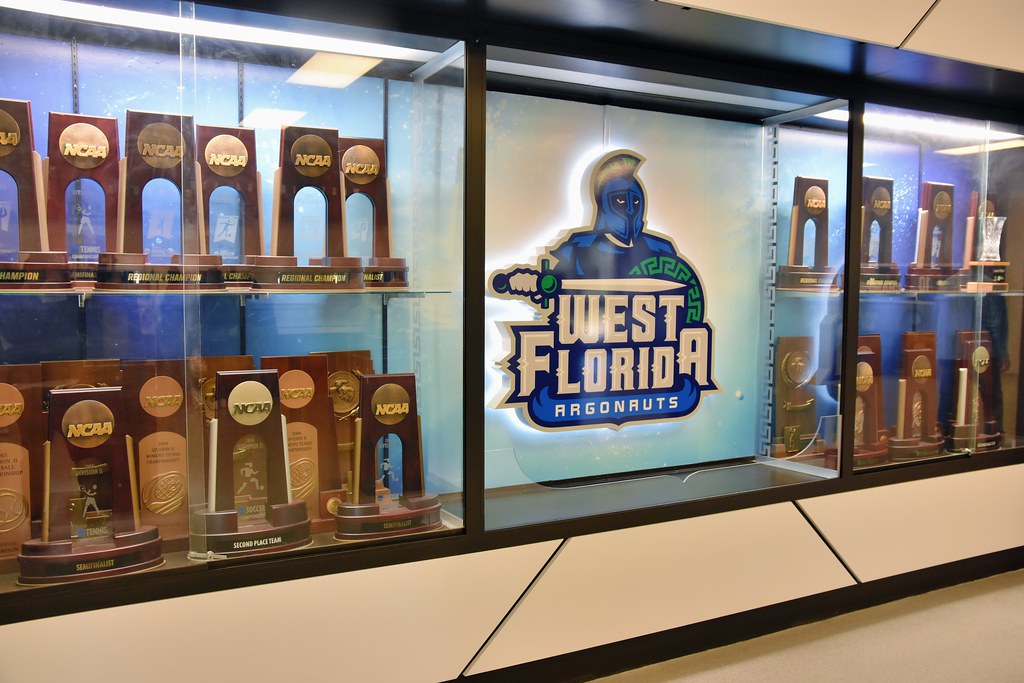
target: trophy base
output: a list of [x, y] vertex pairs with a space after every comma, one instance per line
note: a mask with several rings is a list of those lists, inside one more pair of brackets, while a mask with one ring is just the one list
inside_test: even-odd
[[408, 268], [404, 258], [382, 257], [374, 257], [369, 259], [368, 265], [364, 268], [363, 279], [366, 288], [405, 288], [409, 287], [408, 276]]
[[438, 529], [443, 527], [440, 515], [441, 506], [436, 494], [415, 498], [402, 497], [398, 507], [384, 511], [376, 504], [357, 505], [353, 504], [340, 504], [335, 515], [336, 521], [335, 540], [346, 541], [390, 537], [415, 532]]
[[[889, 448], [885, 441], [877, 442], [879, 443], [854, 446], [853, 464], [854, 468], [861, 468], [882, 465], [888, 462]], [[825, 454], [824, 466], [828, 469], [838, 470], [838, 452], [830, 447]]]
[[986, 433], [978, 431], [973, 425], [950, 423], [950, 435], [947, 439], [947, 452], [954, 453], [975, 453], [989, 451], [997, 449], [1001, 442], [1001, 434], [997, 432]]
[[247, 260], [252, 266], [254, 288], [273, 290], [350, 290], [363, 288], [361, 259], [345, 257], [325, 257], [321, 259], [310, 259], [310, 266], [298, 266], [296, 257], [282, 256], [250, 256]]
[[96, 290], [137, 290], [154, 291], [224, 290], [224, 283], [220, 255], [187, 255], [174, 258], [179, 263], [163, 264], [147, 264], [145, 254], [106, 253], [100, 253], [96, 281]]
[[889, 449], [889, 457], [892, 462], [908, 462], [920, 459], [934, 457], [940, 455], [943, 450], [944, 438], [938, 434], [931, 437], [917, 439], [913, 438], [907, 439], [890, 438], [888, 443]]
[[80, 261], [68, 260], [68, 266], [69, 276], [73, 286], [77, 289], [81, 289], [90, 290], [95, 288], [98, 269], [98, 263], [95, 261]]
[[813, 270], [808, 266], [801, 266], [783, 265], [778, 268], [776, 287], [780, 289], [816, 291], [836, 291], [838, 287], [836, 279], [836, 269], [828, 268], [821, 270]]
[[21, 289], [40, 290], [69, 289], [72, 285], [65, 252], [44, 252], [20, 251], [18, 262], [8, 262], [0, 263], [0, 289], [23, 290]]
[[969, 292], [1002, 292], [1010, 290], [1006, 279], [1006, 272], [1010, 262], [992, 262], [970, 261], [969, 266], [969, 275], [970, 281], [964, 283], [963, 290]]
[[213, 556], [234, 557], [272, 552], [305, 546], [311, 542], [309, 521], [304, 501], [295, 501], [270, 506], [269, 518], [265, 521], [239, 529], [237, 510], [214, 511], [198, 510], [193, 512], [193, 523], [190, 538], [190, 559], [205, 560]]
[[860, 291], [875, 292], [899, 292], [901, 287], [901, 279], [899, 268], [896, 264], [861, 264], [860, 283]]
[[31, 585], [61, 583], [116, 575], [148, 569], [161, 565], [164, 561], [161, 551], [161, 539], [156, 527], [144, 526], [137, 531], [115, 534], [113, 542], [93, 545], [77, 549], [71, 540], [45, 542], [39, 539], [32, 539], [23, 543], [18, 559], [20, 567], [18, 584]]
[[245, 263], [237, 264], [223, 264], [221, 267], [225, 287], [232, 290], [241, 289], [249, 290], [252, 286], [254, 281], [253, 265]]
[[960, 289], [964, 274], [956, 270], [951, 266], [927, 267], [919, 267], [912, 264], [908, 269], [905, 281], [905, 288], [909, 291], [955, 291]]

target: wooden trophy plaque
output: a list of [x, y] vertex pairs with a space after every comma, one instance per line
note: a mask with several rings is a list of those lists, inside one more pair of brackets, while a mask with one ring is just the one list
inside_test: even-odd
[[117, 242], [117, 217], [120, 180], [120, 157], [117, 120], [113, 118], [50, 112], [49, 119], [48, 156], [45, 163], [47, 182], [47, 222], [50, 248], [58, 250], [63, 247], [67, 254], [67, 262], [72, 263], [71, 278], [82, 286], [93, 286], [96, 280], [98, 259], [101, 252], [113, 250]]
[[[200, 205], [209, 215], [204, 217], [209, 228], [209, 253], [222, 257], [225, 286], [232, 288], [248, 288], [253, 284], [252, 266], [247, 263], [247, 255], [258, 256], [263, 254], [262, 204], [260, 175], [256, 166], [255, 130], [249, 128], [196, 125], [197, 149], [202, 152], [199, 164], [202, 201]], [[215, 207], [211, 202], [214, 192], [222, 187], [238, 193], [238, 212], [213, 214]]]
[[310, 525], [305, 501], [292, 499], [286, 432], [287, 425], [280, 408], [278, 374], [276, 370], [255, 370], [251, 371], [221, 371], [216, 374], [216, 416], [210, 423], [210, 462], [207, 479], [208, 503], [204, 509], [194, 509], [189, 556], [195, 559], [212, 559], [218, 556], [239, 556], [275, 551], [303, 546], [310, 542]]
[[815, 445], [819, 440], [817, 433], [817, 416], [815, 394], [815, 367], [811, 357], [811, 337], [778, 337], [775, 355], [775, 408], [774, 453], [776, 457], [791, 457], [804, 452], [816, 454], [822, 450]]
[[[386, 537], [441, 528], [440, 503], [436, 495], [426, 494], [424, 490], [424, 471], [414, 374], [380, 374], [376, 375], [359, 375], [360, 397], [356, 427], [356, 444], [354, 481], [355, 487], [353, 499], [338, 506], [336, 540], [355, 540]], [[379, 499], [377, 450], [378, 442], [385, 437], [400, 439], [402, 452], [402, 494], [397, 505], [384, 506]]]
[[936, 371], [936, 341], [934, 332], [905, 332], [903, 338], [900, 377], [898, 381], [897, 408], [897, 421], [889, 439], [890, 459], [897, 462], [938, 455], [945, 439], [938, 421], [938, 395]]
[[142, 570], [162, 564], [161, 541], [157, 528], [141, 524], [132, 439], [127, 435], [120, 386], [94, 389], [53, 390], [49, 418], [49, 438], [44, 448], [45, 472], [44, 513], [41, 538], [25, 541], [18, 559], [20, 566], [19, 584], [36, 584], [65, 582]]
[[42, 408], [41, 371], [38, 364], [0, 366], [0, 558], [12, 558], [18, 554], [22, 543], [31, 537], [33, 520], [42, 520], [43, 482], [43, 444], [46, 439]]
[[387, 175], [386, 148], [385, 140], [373, 138], [339, 138], [339, 149], [345, 201], [354, 194], [362, 194], [370, 200], [373, 208], [373, 256], [364, 270], [363, 280], [366, 287], [389, 287], [408, 288], [408, 269], [405, 259], [392, 257], [392, 246], [390, 216], [390, 188]]
[[916, 291], [942, 291], [960, 289], [961, 274], [953, 266], [953, 243], [954, 187], [950, 183], [924, 182], [922, 186], [920, 207], [919, 211], [915, 262], [909, 265], [906, 278], [906, 289]]
[[[337, 470], [333, 410], [328, 384], [327, 358], [322, 355], [262, 357], [260, 363], [262, 369], [275, 369], [279, 374], [281, 411], [288, 423], [288, 448], [292, 499], [305, 501], [313, 533], [333, 531], [335, 524], [333, 515], [321, 501], [321, 471], [330, 469]], [[337, 477], [326, 479], [333, 485]]]
[[355, 439], [355, 427], [360, 399], [359, 374], [374, 374], [370, 350], [356, 350], [315, 353], [310, 355], [323, 355], [327, 358], [328, 385], [334, 420], [334, 440], [336, 444], [336, 458], [331, 461], [322, 461], [320, 473], [321, 489], [321, 508], [334, 514], [339, 503], [347, 501], [353, 488]]
[[884, 399], [881, 348], [881, 339], [879, 335], [861, 335], [858, 339], [858, 359], [856, 375], [856, 396], [854, 410], [854, 467], [863, 467], [884, 464], [888, 459], [888, 433], [884, 426]]
[[[208, 253], [205, 237], [204, 218], [198, 203], [198, 171], [195, 156], [195, 132], [191, 116], [132, 111], [127, 111], [125, 156], [122, 160], [119, 193], [118, 238], [116, 249], [99, 254], [97, 289], [188, 290], [224, 289], [221, 259]], [[172, 211], [157, 212], [143, 205], [146, 186], [155, 181], [167, 181], [177, 190], [180, 201], [180, 238], [176, 233]]]
[[0, 194], [0, 253], [0, 275], [0, 289], [65, 289], [71, 287], [66, 254], [62, 251], [50, 251], [46, 222], [44, 195], [44, 183], [41, 158], [35, 151], [30, 102], [15, 100], [0, 100], [0, 171], [9, 176], [14, 186]]
[[[794, 185], [794, 196], [790, 227], [788, 257], [788, 264], [779, 266], [777, 286], [783, 289], [810, 290], [835, 290], [836, 269], [828, 267], [828, 230], [829, 222], [828, 199], [828, 180], [797, 176]], [[805, 227], [808, 222], [812, 224], [814, 232], [814, 251], [813, 264], [803, 264]]]
[[992, 365], [992, 348], [988, 331], [957, 331], [957, 391], [956, 412], [950, 421], [951, 425], [948, 449], [952, 452], [980, 452], [998, 449], [1001, 442], [998, 414], [999, 398], [996, 394], [994, 374], [1000, 370]]
[[[338, 137], [336, 129], [287, 126], [282, 129], [280, 165], [275, 174], [275, 187], [272, 238], [273, 256], [250, 256], [248, 260], [254, 265], [255, 287], [263, 289], [363, 289], [361, 258], [346, 256], [346, 245], [340, 169], [337, 145]], [[295, 250], [296, 217], [295, 200], [300, 191], [307, 188], [314, 188], [322, 193], [326, 201], [324, 257], [310, 259], [309, 265], [298, 265]]]
[[[889, 178], [881, 178], [865, 176], [862, 181], [863, 189], [861, 263], [861, 291], [900, 291], [900, 274], [898, 265], [893, 262], [892, 254], [893, 236], [893, 180]], [[877, 233], [874, 228], [877, 224]]]
[[130, 421], [128, 429], [136, 445], [138, 485], [140, 497], [141, 523], [158, 527], [164, 541], [188, 538], [187, 459], [185, 384], [185, 363], [181, 360], [124, 361], [122, 368], [126, 415]]

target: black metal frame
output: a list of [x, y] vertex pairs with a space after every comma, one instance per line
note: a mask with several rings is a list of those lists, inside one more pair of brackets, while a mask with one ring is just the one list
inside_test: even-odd
[[[973, 458], [943, 460], [887, 470], [853, 473], [853, 430], [844, 430], [839, 479], [501, 530], [484, 531], [484, 273], [486, 51], [488, 44], [607, 61], [614, 69], [653, 68], [777, 88], [801, 90], [850, 99], [844, 292], [854, 292], [859, 281], [860, 207], [864, 130], [861, 115], [867, 102], [1024, 124], [1024, 76], [928, 57], [693, 10], [694, 25], [675, 38], [648, 26], [656, 37], [646, 40], [643, 25], [629, 29], [586, 26], [570, 15], [569, 4], [539, 9], [525, 0], [452, 3], [441, 0], [353, 0], [340, 4], [295, 5], [287, 0], [254, 0], [216, 4], [292, 14], [362, 26], [446, 37], [464, 41], [466, 86], [464, 220], [464, 435], [465, 532], [352, 548], [318, 548], [274, 557], [228, 560], [75, 585], [0, 594], [0, 624], [115, 606], [482, 551], [606, 531], [1024, 462], [1024, 448], [1010, 449]], [[843, 296], [842, 404], [847, 412], [854, 403], [856, 360], [859, 297]], [[781, 57], [739, 49], [746, 39], [766, 35], [808, 40], [804, 54]], [[893, 598], [920, 584], [909, 575], [870, 588], [858, 587], [850, 605]], [[824, 611], [819, 596], [768, 608], [782, 626], [791, 615]], [[845, 69], [826, 68], [815, 62], [814, 48], [824, 45], [850, 59]], [[941, 67], [947, 81], [921, 84], [913, 76], [923, 66]], [[1024, 565], [1024, 552], [1001, 554], [993, 566]], [[625, 5], [644, 12], [649, 0], [602, 0], [605, 7]], [[625, 96], [617, 103], [654, 109], [660, 104]], [[968, 578], [973, 570], [960, 571], [955, 566], [940, 575]], [[706, 42], [708, 29], [723, 31], [720, 42]], [[718, 642], [708, 636], [695, 642], [705, 647]], [[735, 113], [720, 111], [722, 117], [735, 119]], [[874, 60], [876, 74], [866, 67]]]

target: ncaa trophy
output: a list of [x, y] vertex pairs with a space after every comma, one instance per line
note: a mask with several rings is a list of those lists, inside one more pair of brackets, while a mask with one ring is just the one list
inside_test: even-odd
[[[783, 289], [810, 290], [830, 290], [835, 288], [835, 269], [828, 266], [828, 231], [829, 223], [828, 200], [828, 180], [797, 176], [795, 179], [789, 238], [788, 260], [787, 264], [779, 266], [777, 286]], [[812, 264], [804, 264], [804, 240], [807, 222], [812, 223], [814, 252]]]
[[17, 556], [21, 543], [31, 538], [33, 524], [38, 524], [42, 517], [43, 484], [42, 447], [46, 439], [41, 392], [41, 370], [38, 364], [0, 366], [0, 558]]
[[865, 176], [863, 182], [861, 265], [861, 291], [898, 291], [900, 287], [900, 274], [898, 265], [893, 262], [892, 254], [893, 240], [893, 180], [889, 178], [880, 178]]
[[936, 341], [934, 332], [905, 332], [903, 336], [900, 377], [898, 383], [896, 424], [889, 439], [889, 458], [896, 462], [911, 460], [938, 455], [945, 440], [938, 422], [938, 394], [936, 370]]
[[921, 207], [919, 211], [915, 262], [908, 266], [906, 278], [906, 289], [920, 291], [937, 291], [959, 289], [960, 273], [954, 268], [952, 252], [954, 198], [954, 187], [949, 183], [925, 182], [922, 186], [921, 197]]

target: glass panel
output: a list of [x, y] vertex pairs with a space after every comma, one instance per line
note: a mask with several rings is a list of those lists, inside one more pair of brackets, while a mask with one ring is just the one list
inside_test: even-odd
[[[677, 113], [645, 110], [643, 93], [686, 77], [642, 72], [629, 85], [638, 94], [637, 109], [516, 93], [558, 76], [571, 93], [579, 82], [601, 82], [593, 75], [550, 68], [551, 57], [494, 48], [489, 55], [490, 82], [502, 88], [488, 93], [486, 369], [486, 526], [497, 528], [740, 492], [834, 476], [837, 367], [831, 364], [841, 333], [836, 274], [843, 266], [846, 131], [809, 130], [806, 122], [782, 128], [702, 118], [685, 113], [688, 103], [680, 99]], [[807, 225], [807, 275], [775, 294], [775, 264], [764, 260], [775, 233], [766, 226], [762, 178], [776, 173], [763, 165], [769, 140], [779, 159], [778, 207], [788, 221], [794, 176], [831, 179], [834, 198], [791, 224]], [[804, 404], [794, 452], [776, 450], [764, 419], [771, 409], [769, 358], [782, 333], [793, 339], [791, 370], [800, 391], [785, 400]], [[736, 85], [703, 82], [708, 101], [743, 89]], [[779, 93], [771, 114], [798, 108], [799, 94]], [[600, 73], [601, 65], [573, 61], [568, 67]], [[805, 238], [793, 233], [797, 271]]]
[[0, 171], [0, 260], [7, 261], [17, 261], [19, 247], [19, 226], [18, 187], [13, 177], [8, 172]]
[[306, 263], [312, 258], [317, 258], [325, 256], [325, 248], [327, 228], [327, 201], [322, 191], [313, 187], [306, 187], [299, 191], [294, 198], [295, 232], [295, 255], [301, 263]]
[[170, 263], [173, 256], [181, 254], [182, 206], [180, 189], [170, 180], [158, 178], [147, 183], [142, 192], [143, 250], [150, 263]]
[[[68, 185], [65, 194], [67, 237], [67, 254], [69, 260], [82, 261], [96, 261], [100, 252], [105, 251], [106, 219], [105, 201], [106, 196], [101, 184], [91, 179], [78, 179]], [[55, 249], [60, 245], [50, 245]]]
[[211, 194], [208, 222], [210, 229], [210, 253], [220, 255], [224, 263], [241, 263], [244, 259], [242, 240], [245, 230], [245, 199], [235, 188], [222, 186], [215, 189]]
[[864, 222], [878, 222], [878, 262], [862, 263], [860, 324], [864, 370], [858, 384], [872, 428], [864, 446], [855, 450], [855, 468], [890, 466], [986, 452], [1016, 444], [1016, 374], [1011, 368], [1020, 351], [1021, 286], [1017, 282], [1001, 228], [1013, 224], [1021, 167], [1021, 131], [1013, 127], [907, 110], [869, 105], [865, 113]]
[[367, 258], [373, 256], [373, 236], [374, 206], [372, 201], [365, 194], [357, 193], [350, 196], [346, 201], [346, 233], [348, 250], [351, 255]]

